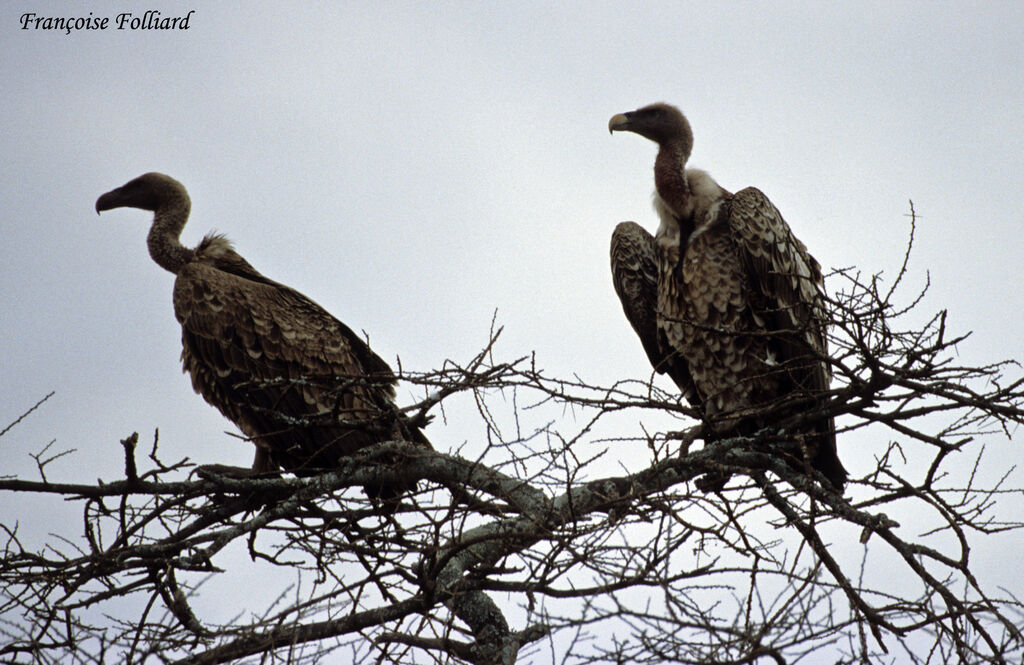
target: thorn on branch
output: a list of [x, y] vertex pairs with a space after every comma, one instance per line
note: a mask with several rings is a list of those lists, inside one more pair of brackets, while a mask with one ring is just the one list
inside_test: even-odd
[[52, 462], [66, 455], [68, 455], [76, 451], [76, 449], [69, 449], [58, 452], [48, 457], [44, 457], [52, 446], [56, 443], [56, 439], [52, 439], [39, 453], [30, 453], [30, 457], [36, 462], [37, 468], [43, 483], [48, 483], [45, 470], [46, 466]]
[[0, 432], [0, 438], [12, 428], [23, 420], [56, 393], [52, 391], [39, 400], [31, 407], [12, 422], [5, 427]]

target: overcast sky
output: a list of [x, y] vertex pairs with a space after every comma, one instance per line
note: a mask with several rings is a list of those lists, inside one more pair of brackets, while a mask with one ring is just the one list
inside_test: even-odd
[[[905, 249], [910, 199], [920, 217], [910, 284], [932, 283], [923, 313], [948, 308], [950, 330], [975, 334], [958, 349], [965, 364], [1021, 358], [1024, 151], [1024, 3], [949, 3], [621, 3], [305, 3], [21, 2], [0, 9], [0, 161], [3, 237], [0, 247], [0, 428], [53, 389], [57, 395], [0, 441], [5, 472], [31, 476], [31, 454], [54, 438], [56, 448], [79, 451], [49, 470], [54, 478], [117, 479], [122, 468], [119, 440], [136, 429], [146, 442], [158, 426], [166, 458], [248, 465], [251, 447], [224, 434], [234, 428], [195, 394], [179, 367], [180, 332], [171, 307], [172, 276], [151, 262], [144, 241], [151, 217], [142, 211], [93, 212], [97, 196], [150, 169], [168, 173], [187, 185], [194, 210], [182, 241], [192, 246], [211, 228], [226, 233], [256, 269], [307, 294], [356, 330], [365, 330], [381, 357], [418, 371], [469, 358], [485, 343], [492, 315], [506, 328], [498, 352], [505, 359], [535, 351], [542, 367], [601, 383], [650, 374], [650, 367], [612, 291], [606, 250], [613, 225], [627, 218], [657, 228], [650, 202], [654, 145], [632, 134], [607, 134], [608, 117], [657, 100], [676, 104], [688, 115], [696, 137], [691, 165], [709, 170], [727, 190], [756, 185], [770, 197], [822, 265], [894, 274]], [[149, 8], [169, 17], [192, 13], [188, 30], [22, 30], [21, 14], [110, 17]], [[1020, 432], [1013, 443], [993, 438], [988, 454], [1006, 467], [1020, 458]], [[472, 435], [437, 423], [427, 433], [445, 451]], [[854, 474], [867, 468], [840, 438], [839, 453]]]

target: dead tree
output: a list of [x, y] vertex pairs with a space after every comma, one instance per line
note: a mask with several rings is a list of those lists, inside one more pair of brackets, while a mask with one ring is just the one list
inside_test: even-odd
[[[314, 663], [328, 656], [357, 663], [461, 662], [478, 663], [788, 663], [812, 653], [831, 662], [1008, 663], [1024, 658], [1022, 588], [998, 588], [975, 565], [971, 554], [1006, 541], [1005, 532], [1019, 530], [1023, 490], [1013, 468], [992, 475], [983, 452], [1004, 446], [1024, 418], [1024, 381], [1015, 362], [962, 367], [954, 350], [967, 337], [949, 332], [945, 310], [921, 322], [921, 295], [904, 300], [905, 264], [891, 280], [845, 268], [831, 274], [833, 384], [826, 399], [800, 410], [799, 419], [833, 415], [851, 480], [844, 497], [775, 454], [788, 447], [787, 425], [707, 443], [695, 411], [647, 378], [602, 385], [547, 375], [533, 355], [501, 362], [494, 334], [476, 358], [400, 378], [422, 387], [423, 400], [404, 409], [404, 418], [477, 416], [479, 437], [456, 446], [432, 428], [436, 451], [394, 440], [363, 450], [334, 471], [313, 477], [237, 478], [184, 461], [164, 463], [155, 438], [143, 446], [134, 434], [125, 439], [123, 477], [94, 485], [63, 482], [49, 476], [46, 456], [39, 455], [40, 480], [2, 478], [3, 504], [42, 494], [81, 503], [81, 534], [65, 530], [41, 544], [26, 542], [19, 524], [5, 522], [0, 584], [0, 657], [4, 663]], [[364, 485], [420, 483], [392, 515], [382, 515], [358, 490]], [[210, 585], [239, 591], [219, 602], [239, 611], [226, 621], [209, 617]], [[245, 588], [278, 588], [277, 599], [263, 607], [248, 606]], [[709, 472], [732, 478], [719, 492], [702, 492], [692, 481]]]

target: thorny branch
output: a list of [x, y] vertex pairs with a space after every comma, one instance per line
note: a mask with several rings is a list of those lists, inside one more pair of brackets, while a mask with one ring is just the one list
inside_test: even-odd
[[[979, 573], [971, 556], [988, 541], [1020, 527], [1021, 490], [1013, 468], [991, 475], [982, 455], [1024, 424], [1024, 379], [1013, 361], [975, 367], [958, 364], [956, 348], [967, 336], [950, 334], [945, 310], [915, 325], [927, 286], [900, 305], [910, 248], [893, 282], [845, 268], [831, 274], [833, 385], [826, 399], [775, 430], [706, 444], [694, 410], [652, 381], [626, 380], [607, 386], [547, 375], [533, 355], [496, 361], [497, 329], [474, 358], [424, 373], [400, 372], [424, 397], [391, 416], [425, 423], [437, 409], [444, 415], [471, 408], [480, 424], [478, 438], [444, 453], [392, 440], [366, 450], [330, 472], [311, 477], [235, 477], [216, 468], [160, 461], [155, 438], [147, 461], [136, 460], [137, 434], [124, 439], [124, 479], [96, 484], [50, 481], [46, 470], [58, 456], [37, 456], [40, 480], [1, 478], [0, 489], [10, 498], [57, 495], [80, 504], [84, 532], [40, 538], [7, 521], [0, 579], [0, 655], [9, 663], [139, 663], [314, 662], [333, 651], [353, 662], [440, 662], [450, 658], [481, 665], [517, 662], [792, 662], [821, 651], [837, 662], [891, 662], [895, 650], [912, 663], [1007, 663], [1024, 657], [1023, 602]], [[781, 460], [788, 426], [827, 414], [836, 417], [841, 453], [856, 473], [845, 497]], [[250, 606], [226, 621], [212, 618], [204, 589], [222, 579], [279, 589], [265, 607]], [[359, 490], [367, 484], [414, 479], [420, 487], [393, 515], [381, 515]], [[706, 473], [733, 477], [719, 493], [700, 492], [691, 481]]]

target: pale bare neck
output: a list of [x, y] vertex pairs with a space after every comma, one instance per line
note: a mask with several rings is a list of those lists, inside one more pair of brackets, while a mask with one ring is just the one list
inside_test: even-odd
[[174, 197], [161, 205], [154, 213], [154, 220], [147, 238], [148, 249], [152, 258], [158, 265], [175, 274], [194, 257], [194, 251], [183, 246], [180, 242], [179, 237], [188, 219], [190, 208], [190, 203], [187, 197]]
[[661, 145], [655, 161], [655, 184], [656, 190], [662, 199], [675, 213], [677, 217], [684, 218], [689, 216], [690, 200], [690, 191], [685, 175], [685, 166], [690, 154], [684, 142], [669, 142]]

